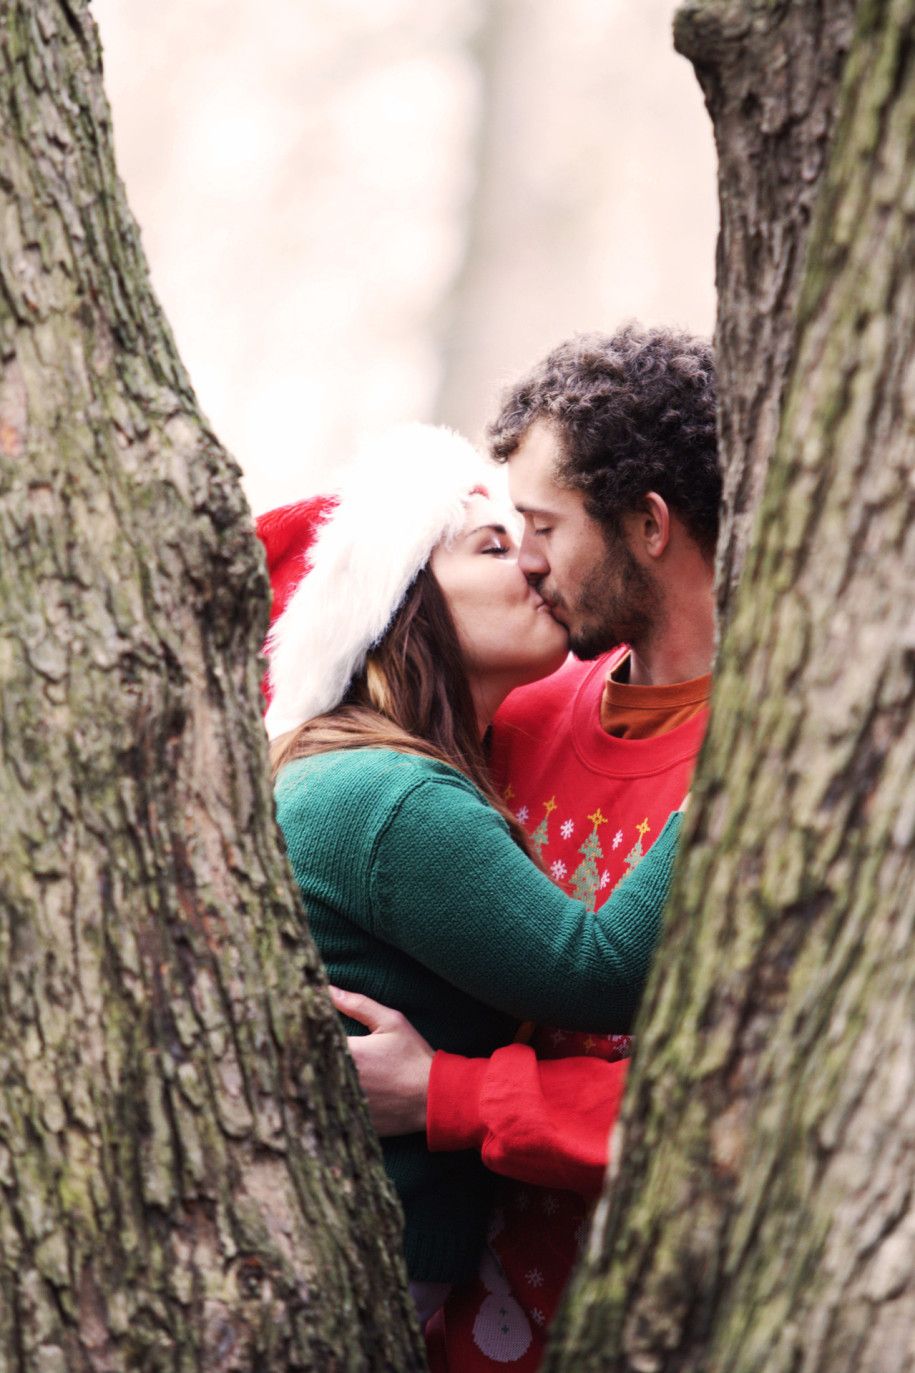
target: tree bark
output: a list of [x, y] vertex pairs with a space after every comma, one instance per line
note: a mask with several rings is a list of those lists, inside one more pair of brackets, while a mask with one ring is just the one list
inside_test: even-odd
[[266, 577], [235, 467], [207, 428], [152, 292], [136, 231], [115, 172], [97, 35], [83, 0], [5, 0], [0, 11], [0, 198], [0, 684], [0, 913], [0, 1369], [5, 1373], [114, 1373], [118, 1370], [421, 1369], [425, 1364], [400, 1261], [400, 1222], [276, 834], [259, 705], [257, 656], [266, 623]]
[[911, 0], [861, 0], [830, 163], [818, 200], [778, 441], [753, 540], [723, 642], [712, 712], [664, 939], [641, 1018], [639, 1050], [624, 1113], [622, 1167], [597, 1216], [585, 1268], [563, 1313], [549, 1369], [733, 1373], [901, 1373], [915, 1365], [915, 746], [915, 632], [910, 591], [915, 580], [915, 490], [911, 481], [915, 360], [915, 3]]
[[720, 627], [726, 622], [776, 438], [784, 391], [793, 358], [797, 301], [803, 275], [811, 217], [833, 131], [839, 82], [850, 38], [854, 0], [685, 0], [675, 19], [675, 47], [693, 62], [713, 124], [719, 163], [720, 227], [717, 252], [718, 313], [715, 342], [720, 402], [720, 433], [724, 488], [717, 575]]

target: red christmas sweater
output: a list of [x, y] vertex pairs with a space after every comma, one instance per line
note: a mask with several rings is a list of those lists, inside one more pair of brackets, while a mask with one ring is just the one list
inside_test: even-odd
[[[621, 1102], [630, 1047], [627, 1025], [616, 1035], [589, 1035], [541, 1025], [528, 1043], [510, 1044], [485, 1061], [438, 1053], [434, 1059], [429, 1093], [428, 1136], [431, 1149], [480, 1148], [486, 1165], [502, 1175], [478, 1278], [455, 1287], [427, 1333], [432, 1373], [535, 1373], [544, 1353], [546, 1332], [586, 1234], [591, 1208], [604, 1180], [610, 1132]], [[556, 675], [513, 693], [495, 720], [492, 764], [506, 798], [529, 832], [545, 866], [559, 886], [593, 907], [640, 859], [686, 793], [707, 720], [708, 678], [667, 688], [624, 687], [627, 716], [634, 706], [638, 733], [655, 722], [691, 716], [684, 722], [651, 737], [613, 737], [600, 723], [614, 712], [604, 697], [606, 675], [624, 659], [626, 650], [618, 650], [592, 663], [568, 662]]]

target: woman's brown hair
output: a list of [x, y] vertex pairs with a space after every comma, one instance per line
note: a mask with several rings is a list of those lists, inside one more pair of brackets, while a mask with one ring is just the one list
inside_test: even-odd
[[381, 642], [368, 652], [365, 665], [337, 709], [315, 718], [276, 740], [271, 747], [271, 769], [274, 777], [288, 761], [331, 751], [367, 747], [386, 748], [439, 761], [464, 773], [505, 820], [515, 841], [532, 857], [526, 832], [496, 792], [489, 774], [455, 624], [441, 589], [428, 566], [421, 570]]

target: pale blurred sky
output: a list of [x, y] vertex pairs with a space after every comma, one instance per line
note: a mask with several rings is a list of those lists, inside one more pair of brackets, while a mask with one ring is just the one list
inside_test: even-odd
[[671, 48], [672, 0], [274, 0], [266, 6], [253, 0], [92, 0], [102, 37], [118, 159], [159, 293], [206, 414], [240, 463], [254, 511], [311, 493], [329, 482], [362, 434], [399, 419], [445, 416], [478, 438], [503, 382], [576, 329], [610, 328], [630, 316], [712, 332], [716, 207], [711, 129], [692, 70]]

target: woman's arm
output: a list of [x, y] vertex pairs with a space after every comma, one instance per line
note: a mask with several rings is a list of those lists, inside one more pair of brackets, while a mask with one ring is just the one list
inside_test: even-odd
[[370, 881], [372, 927], [375, 933], [474, 997], [513, 1016], [599, 1032], [625, 1029], [637, 1008], [656, 942], [676, 851], [680, 817], [675, 813], [641, 862], [593, 915], [581, 902], [566, 896], [515, 844], [498, 814], [461, 780], [436, 775], [425, 779], [402, 796], [375, 842]]

